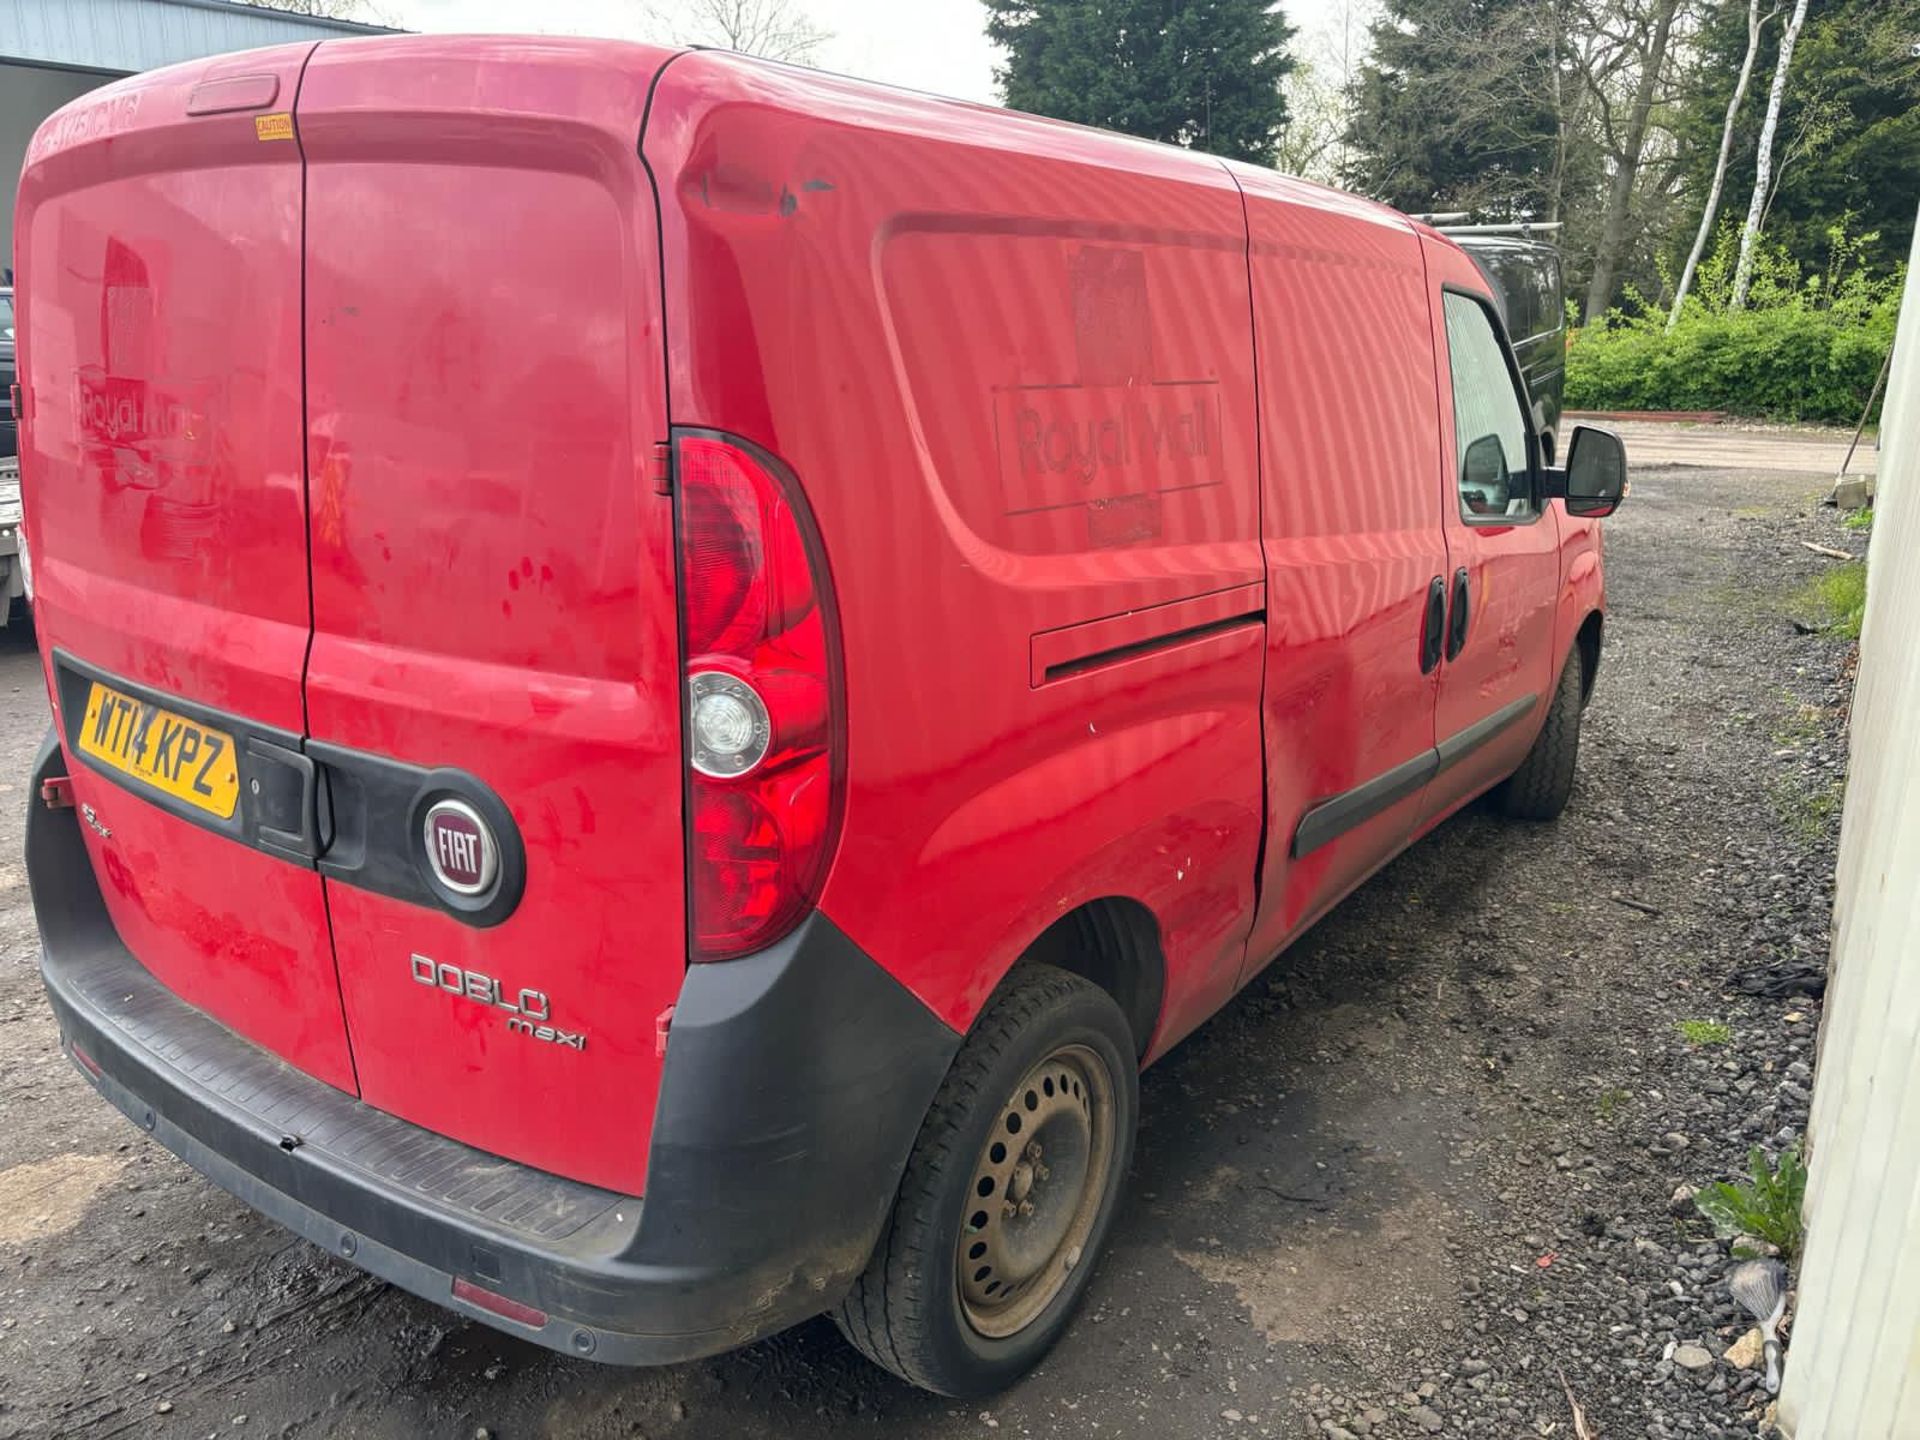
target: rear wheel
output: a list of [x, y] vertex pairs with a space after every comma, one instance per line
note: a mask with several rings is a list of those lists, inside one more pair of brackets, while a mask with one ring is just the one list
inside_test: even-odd
[[1576, 646], [1565, 660], [1545, 723], [1521, 766], [1493, 792], [1493, 806], [1508, 817], [1533, 820], [1552, 820], [1562, 813], [1572, 793], [1578, 752], [1580, 725], [1584, 698], [1584, 661]]
[[1038, 963], [1015, 971], [966, 1039], [922, 1126], [893, 1212], [867, 1269], [835, 1316], [842, 1333], [869, 1358], [914, 1384], [954, 1396], [982, 1395], [1002, 1389], [1040, 1360], [1062, 1333], [1086, 1288], [1111, 1224], [1131, 1154], [1138, 1109], [1137, 1070], [1130, 1027], [1115, 1001], [1093, 983]]

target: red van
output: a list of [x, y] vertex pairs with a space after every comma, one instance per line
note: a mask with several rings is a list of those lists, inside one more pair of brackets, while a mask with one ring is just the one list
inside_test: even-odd
[[1004, 1387], [1066, 1326], [1114, 1218], [1135, 1135], [1138, 1076], [1398, 850], [1485, 791], [1509, 815], [1551, 818], [1566, 802], [1603, 631], [1600, 531], [1625, 486], [1618, 439], [1583, 427], [1548, 468], [1482, 275], [1452, 242], [1375, 204], [1200, 154], [722, 54], [564, 40], [393, 38], [289, 46], [146, 74], [88, 93], [40, 127], [19, 191], [22, 454], [37, 623], [55, 722], [38, 759], [28, 857], [49, 993], [73, 1059], [106, 1098], [208, 1177], [315, 1243], [451, 1309], [568, 1353], [631, 1364], [708, 1355], [829, 1310], [865, 1354], [913, 1382], [958, 1396]]

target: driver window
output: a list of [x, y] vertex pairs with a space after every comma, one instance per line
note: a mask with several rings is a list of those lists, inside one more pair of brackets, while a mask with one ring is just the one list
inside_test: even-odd
[[1462, 513], [1467, 519], [1531, 519], [1536, 512], [1529, 475], [1526, 414], [1517, 393], [1500, 339], [1485, 306], [1466, 296], [1449, 292], [1443, 294], [1456, 428], [1456, 469]]

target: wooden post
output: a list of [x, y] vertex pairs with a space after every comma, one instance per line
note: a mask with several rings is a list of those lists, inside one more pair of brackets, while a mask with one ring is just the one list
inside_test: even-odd
[[1893, 356], [1893, 348], [1891, 343], [1861, 416], [1842, 464], [1836, 476], [1836, 483], [1845, 478], [1871, 412], [1888, 376]]

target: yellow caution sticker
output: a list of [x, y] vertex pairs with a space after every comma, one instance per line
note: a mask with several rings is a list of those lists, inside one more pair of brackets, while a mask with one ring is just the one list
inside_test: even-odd
[[293, 118], [290, 112], [276, 112], [255, 117], [256, 138], [261, 141], [291, 140], [295, 139]]

